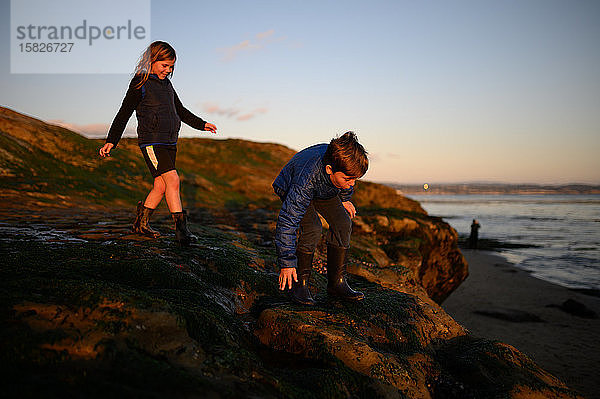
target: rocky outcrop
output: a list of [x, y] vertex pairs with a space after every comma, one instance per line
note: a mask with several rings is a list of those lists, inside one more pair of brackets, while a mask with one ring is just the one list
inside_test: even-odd
[[355, 245], [353, 251], [356, 257], [365, 260], [359, 268], [353, 267], [352, 272], [388, 288], [404, 291], [416, 287], [423, 288], [434, 301], [440, 303], [458, 287], [468, 274], [467, 264], [457, 246], [458, 238], [456, 231], [440, 218], [430, 217], [422, 213], [393, 209], [380, 210], [365, 209], [355, 222]]
[[[186, 250], [174, 245], [171, 215], [159, 208], [152, 225], [164, 234], [156, 241], [130, 234], [131, 212], [139, 194], [135, 178], [140, 171], [135, 145], [126, 142], [110, 162], [85, 164], [84, 159], [93, 159], [99, 143], [67, 134], [26, 117], [21, 125], [17, 113], [4, 109], [0, 115], [0, 165], [10, 173], [0, 176], [3, 193], [10, 192], [0, 208], [0, 251], [4, 256], [0, 271], [0, 363], [11, 366], [1, 374], [4, 397], [106, 397], [111, 395], [141, 397], [256, 397], [507, 398], [544, 397], [571, 398], [578, 396], [511, 346], [474, 337], [437, 305], [466, 277], [467, 267], [457, 247], [456, 233], [441, 219], [429, 217], [416, 202], [376, 184], [359, 184], [355, 199], [359, 209], [349, 261], [350, 283], [367, 295], [362, 303], [344, 303], [327, 297], [323, 244], [318, 250], [311, 286], [318, 303], [313, 309], [294, 305], [276, 287], [277, 273], [273, 237], [278, 204], [269, 191], [270, 178], [294, 152], [282, 146], [239, 141], [189, 141], [181, 157], [187, 194], [197, 206], [188, 206], [192, 228], [200, 241]], [[33, 144], [35, 133], [51, 132], [44, 140], [75, 141], [82, 163], [77, 165]], [[45, 148], [62, 149], [71, 144], [59, 142]], [[113, 191], [115, 198], [99, 193], [103, 187]], [[36, 164], [40, 160], [48, 162], [55, 172]], [[59, 179], [66, 188], [60, 192], [54, 185]], [[258, 176], [245, 185], [245, 175]], [[202, 159], [201, 169], [193, 159]]]

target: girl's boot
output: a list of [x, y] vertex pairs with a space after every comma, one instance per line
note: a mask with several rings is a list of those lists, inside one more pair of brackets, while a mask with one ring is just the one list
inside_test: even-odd
[[143, 201], [139, 201], [137, 207], [137, 211], [136, 218], [132, 227], [132, 231], [149, 237], [156, 238], [160, 236], [159, 232], [151, 228], [149, 224], [149, 219], [155, 209], [148, 208], [143, 205]]
[[364, 293], [353, 290], [348, 284], [345, 276], [346, 272], [346, 261], [347, 249], [345, 248], [332, 245], [327, 245], [327, 267], [328, 285], [327, 290], [329, 295], [335, 296], [345, 300], [349, 300], [356, 301], [364, 299]]
[[175, 212], [171, 214], [175, 223], [175, 232], [176, 240], [180, 245], [185, 246], [189, 245], [192, 242], [197, 242], [197, 237], [190, 232], [187, 226], [187, 213], [184, 209], [182, 212]]
[[296, 252], [297, 260], [297, 270], [296, 268], [298, 282], [292, 281], [291, 297], [292, 301], [301, 304], [311, 306], [315, 305], [315, 301], [313, 298], [309, 289], [309, 281], [312, 269], [314, 253], [308, 253]]

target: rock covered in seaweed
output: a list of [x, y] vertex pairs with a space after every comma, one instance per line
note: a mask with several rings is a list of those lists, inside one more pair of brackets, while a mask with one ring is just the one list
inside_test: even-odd
[[[103, 397], [126, 394], [136, 397], [259, 397], [504, 398], [543, 397], [570, 398], [578, 396], [511, 346], [473, 337], [437, 305], [466, 277], [467, 267], [456, 245], [456, 233], [442, 220], [428, 216], [416, 202], [396, 194], [391, 188], [364, 182], [358, 184], [355, 200], [359, 208], [349, 265], [351, 284], [367, 294], [362, 304], [347, 304], [327, 299], [322, 247], [317, 255], [312, 286], [319, 304], [312, 310], [295, 306], [276, 287], [275, 253], [272, 242], [278, 203], [269, 191], [270, 180], [294, 152], [280, 145], [245, 142], [241, 140], [187, 140], [181, 155], [184, 196], [197, 205], [190, 207], [191, 227], [200, 237], [199, 243], [184, 251], [173, 245], [170, 214], [158, 210], [154, 227], [165, 233], [157, 241], [130, 235], [130, 210], [147, 187], [137, 184], [145, 172], [133, 141], [123, 140], [118, 155], [106, 163], [94, 160], [100, 143], [2, 108], [0, 114], [0, 179], [5, 199], [0, 210], [0, 252], [4, 253], [0, 273], [0, 363], [10, 366], [0, 375], [5, 397]], [[77, 156], [65, 158], [60, 155], [63, 148], [72, 148]], [[240, 184], [244, 176], [256, 176], [246, 185]]]

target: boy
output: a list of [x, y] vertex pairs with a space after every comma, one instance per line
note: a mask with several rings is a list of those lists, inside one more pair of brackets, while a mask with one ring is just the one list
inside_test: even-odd
[[345, 278], [347, 249], [349, 248], [352, 223], [351, 219], [356, 213], [355, 207], [350, 201], [355, 181], [366, 173], [368, 166], [367, 153], [353, 132], [348, 132], [333, 140], [328, 144], [320, 144], [309, 147], [296, 154], [284, 167], [273, 183], [274, 192], [284, 201], [278, 217], [275, 239], [280, 269], [279, 287], [282, 291], [287, 285], [291, 290], [292, 301], [306, 305], [316, 304], [309, 290], [309, 282], [315, 248], [320, 239], [322, 226], [317, 212], [323, 216], [330, 226], [327, 236], [327, 260], [328, 294], [348, 300], [363, 300], [365, 295], [350, 288]]

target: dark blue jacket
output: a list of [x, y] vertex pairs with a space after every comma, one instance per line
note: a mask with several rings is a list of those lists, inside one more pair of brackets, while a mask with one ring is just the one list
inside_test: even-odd
[[279, 266], [283, 268], [296, 267], [297, 260], [296, 255], [296, 232], [307, 209], [313, 199], [329, 199], [339, 195], [342, 201], [349, 201], [353, 192], [353, 187], [343, 190], [334, 186], [325, 170], [322, 160], [327, 148], [328, 144], [319, 144], [307, 148], [297, 153], [283, 168], [273, 183], [274, 192], [284, 201], [277, 221], [275, 242], [277, 250]]
[[133, 77], [121, 106], [111, 126], [106, 142], [117, 145], [134, 110], [138, 121], [137, 132], [139, 145], [144, 146], [156, 144], [176, 144], [182, 121], [195, 129], [204, 130], [206, 122], [185, 108], [179, 99], [169, 79], [160, 79], [152, 73], [142, 87], [138, 88], [141, 77], [137, 75]]
[[175, 92], [169, 78], [160, 79], [154, 75], [150, 75], [147, 81], [142, 87], [142, 99], [136, 107], [136, 115], [138, 123], [137, 127], [138, 141], [140, 145], [162, 143], [176, 143], [181, 124], [181, 120], [177, 113], [175, 102]]

